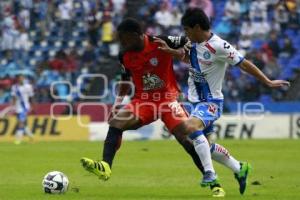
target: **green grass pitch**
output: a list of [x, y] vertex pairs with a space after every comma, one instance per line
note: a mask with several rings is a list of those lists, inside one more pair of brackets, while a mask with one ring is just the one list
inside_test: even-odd
[[[0, 200], [38, 200], [42, 199], [81, 200], [119, 200], [123, 199], [134, 200], [138, 199], [147, 200], [156, 200], [160, 199], [169, 200], [189, 200], [212, 199], [209, 189], [199, 187], [201, 176], [189, 157], [175, 141], [138, 141], [133, 142], [123, 142], [122, 147], [115, 160], [111, 179], [106, 182], [99, 181], [95, 176], [83, 170], [78, 160], [83, 156], [97, 159], [102, 151], [103, 142], [49, 142], [15, 145], [11, 143], [0, 143]], [[215, 163], [215, 165], [223, 186], [227, 193], [226, 199], [234, 200], [238, 199], [271, 200], [295, 200], [300, 199], [300, 141], [296, 140], [220, 140], [219, 142], [228, 148], [236, 158], [249, 161], [254, 166], [249, 182], [249, 186], [244, 196], [240, 197], [237, 184], [229, 170]], [[53, 170], [58, 170], [63, 172], [69, 177], [70, 183], [69, 191], [62, 195], [51, 195], [43, 193], [41, 184], [43, 176], [48, 172]], [[78, 192], [74, 192], [74, 188], [79, 188]], [[259, 184], [252, 184], [254, 182]]]

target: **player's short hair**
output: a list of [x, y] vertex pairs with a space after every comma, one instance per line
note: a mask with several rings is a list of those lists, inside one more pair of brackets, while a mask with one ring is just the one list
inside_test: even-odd
[[127, 18], [125, 19], [118, 25], [117, 30], [119, 34], [122, 33], [126, 32], [129, 33], [136, 33], [140, 35], [144, 34], [143, 33], [142, 28], [140, 24], [136, 19], [132, 18]]
[[198, 8], [190, 8], [186, 10], [181, 20], [181, 24], [184, 26], [190, 27], [192, 28], [196, 25], [198, 24], [201, 28], [202, 29], [206, 31], [210, 29], [210, 21], [208, 17], [202, 9]]

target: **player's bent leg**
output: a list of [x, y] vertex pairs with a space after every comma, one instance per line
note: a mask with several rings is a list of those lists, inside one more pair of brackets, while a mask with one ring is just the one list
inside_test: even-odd
[[108, 163], [110, 167], [112, 167], [112, 163], [115, 155], [117, 151], [120, 147], [121, 146], [122, 138], [123, 131], [132, 129], [136, 129], [142, 126], [142, 123], [140, 119], [136, 118], [131, 111], [127, 110], [121, 110], [117, 115], [113, 117], [113, 118], [109, 123], [109, 129], [104, 143], [103, 156], [103, 161], [107, 162]]
[[[170, 131], [174, 134], [177, 140], [185, 149], [192, 157], [195, 163], [200, 170], [201, 168], [200, 156], [196, 150], [194, 142], [200, 137], [196, 136], [192, 142], [191, 138], [187, 139], [187, 135], [194, 132], [198, 134], [199, 128], [201, 131], [204, 127], [202, 121], [196, 118], [187, 118], [187, 115], [185, 111], [182, 107], [178, 102], [174, 102], [167, 104], [170, 110], [164, 108], [163, 111], [162, 120]], [[213, 190], [213, 196], [217, 196], [219, 197], [225, 195], [224, 191], [218, 183], [217, 177], [213, 177], [208, 184]], [[209, 146], [206, 138], [202, 134], [201, 138], [205, 139], [207, 146], [208, 153], [210, 153]], [[206, 171], [203, 176], [207, 178], [206, 176], [210, 171]], [[218, 187], [222, 189], [213, 189]], [[211, 162], [211, 159], [209, 154], [209, 158]], [[212, 176], [208, 177], [211, 178]], [[190, 150], [193, 149], [193, 151]]]
[[135, 118], [130, 111], [122, 110], [109, 122], [109, 128], [104, 144], [103, 153], [103, 157], [102, 161], [98, 162], [88, 158], [83, 158], [80, 160], [84, 168], [88, 171], [93, 173], [103, 180], [108, 180], [111, 175], [111, 169], [114, 157], [118, 149], [120, 148], [121, 144], [123, 131], [130, 129], [140, 127], [141, 121]]
[[[181, 135], [182, 130], [181, 130], [183, 126], [179, 125], [176, 127], [175, 127], [173, 131], [172, 131], [175, 138], [176, 138], [177, 142], [181, 144], [185, 150], [192, 158], [195, 164], [202, 174], [204, 174], [204, 169], [201, 162], [199, 157], [195, 150], [195, 149], [191, 140], [182, 134]], [[216, 182], [215, 183], [210, 185], [211, 190], [212, 192], [212, 196], [215, 197], [223, 197], [225, 196], [225, 192], [220, 183]]]
[[202, 187], [210, 186], [214, 184], [218, 183], [217, 175], [216, 174], [212, 163], [210, 150], [210, 146], [208, 141], [204, 134], [203, 130], [206, 126], [203, 121], [195, 117], [191, 117], [190, 119], [185, 122], [184, 123], [186, 127], [187, 132], [189, 136], [193, 141], [194, 148], [198, 155], [204, 168], [205, 173], [204, 174], [201, 184]]
[[33, 134], [27, 125], [26, 127], [25, 125], [24, 130], [25, 134], [28, 136], [31, 141], [33, 141], [34, 136], [33, 135]]
[[15, 136], [16, 138], [14, 143], [18, 145], [19, 144], [21, 144], [24, 134], [25, 130], [25, 122], [20, 120], [21, 119], [18, 119], [18, 123], [17, 127], [18, 125], [17, 130]]

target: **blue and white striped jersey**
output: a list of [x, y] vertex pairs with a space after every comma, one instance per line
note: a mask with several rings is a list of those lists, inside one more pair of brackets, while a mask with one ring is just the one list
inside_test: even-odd
[[188, 97], [189, 101], [193, 102], [208, 101], [215, 99], [221, 100], [224, 98], [222, 92], [222, 83], [224, 79], [226, 68], [226, 63], [233, 65], [238, 65], [243, 61], [244, 57], [233, 47], [227, 42], [213, 33], [209, 40], [201, 43], [193, 43], [190, 52], [190, 59], [191, 67], [189, 73], [188, 85], [189, 85], [188, 93]]
[[30, 109], [30, 105], [29, 98], [33, 96], [34, 94], [33, 90], [32, 85], [28, 83], [23, 83], [25, 84], [16, 84], [12, 86], [11, 91], [11, 95], [15, 97], [16, 99], [16, 103], [15, 108], [17, 113], [28, 112]]

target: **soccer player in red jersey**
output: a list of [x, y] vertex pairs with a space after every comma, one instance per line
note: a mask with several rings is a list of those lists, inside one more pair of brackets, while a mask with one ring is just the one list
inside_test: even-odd
[[[177, 49], [181, 47], [187, 42], [185, 37], [174, 37], [170, 36], [166, 37], [162, 36], [157, 38], [143, 34], [141, 27], [137, 21], [133, 19], [125, 19], [118, 27], [118, 34], [123, 51], [120, 54], [119, 58], [124, 70], [122, 77], [122, 81], [132, 81], [135, 87], [135, 93], [130, 103], [119, 109], [118, 108], [122, 101], [124, 96], [128, 94], [130, 88], [128, 84], [121, 84], [119, 88], [119, 94], [115, 101], [111, 114], [111, 118], [109, 121], [109, 129], [104, 143], [103, 158], [100, 162], [94, 161], [88, 158], [81, 158], [82, 165], [85, 169], [95, 174], [101, 179], [105, 180], [110, 179], [112, 163], [115, 155], [120, 146], [122, 138], [122, 133], [126, 130], [136, 129], [148, 124], [158, 119], [162, 120], [170, 132], [174, 135], [177, 140], [191, 156], [199, 169], [203, 172], [203, 167], [191, 141], [181, 132], [185, 131], [184, 122], [189, 118], [184, 109], [177, 100], [180, 92], [176, 82], [173, 67], [173, 58], [170, 53], [162, 52], [161, 40], [165, 41], [170, 47], [174, 48], [173, 56], [179, 59], [185, 57], [185, 52]], [[221, 186], [217, 182], [210, 187], [217, 192]]]

